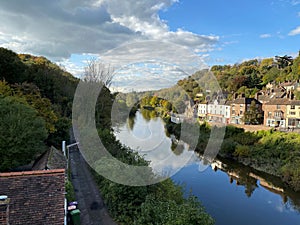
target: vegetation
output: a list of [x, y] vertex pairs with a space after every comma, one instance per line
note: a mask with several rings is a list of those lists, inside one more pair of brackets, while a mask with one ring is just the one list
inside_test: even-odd
[[[19, 55], [7, 49], [0, 48], [0, 140], [0, 171], [6, 171], [28, 163], [42, 153], [46, 146], [52, 144], [58, 147], [62, 140], [68, 140], [72, 103], [78, 80], [58, 66], [43, 57], [36, 57], [28, 55]], [[169, 179], [158, 184], [142, 187], [131, 187], [117, 184], [95, 174], [99, 186], [112, 215], [121, 224], [214, 224], [213, 220], [194, 197], [184, 198], [182, 188], [174, 183]], [[218, 94], [210, 80], [209, 71], [199, 71], [193, 75], [178, 82], [176, 86], [155, 92], [134, 93], [126, 94], [111, 94], [108, 88], [103, 88], [96, 105], [96, 124], [99, 135], [103, 143], [113, 156], [126, 163], [137, 165], [149, 165], [146, 161], [116, 140], [111, 129], [111, 114], [112, 104], [115, 99], [123, 106], [134, 107], [139, 99], [142, 106], [150, 106], [158, 109], [159, 113], [165, 116], [165, 120], [170, 121], [167, 112], [171, 111], [180, 113], [184, 111], [185, 107], [183, 103], [191, 99], [199, 101], [205, 100], [208, 89], [211, 96]], [[246, 132], [242, 129], [229, 126], [226, 130], [225, 139], [221, 148], [220, 155], [228, 158], [232, 158], [245, 164], [280, 177], [296, 191], [300, 191], [300, 136], [292, 133], [282, 133], [272, 130], [253, 133]], [[223, 91], [227, 91], [230, 95], [236, 92], [243, 92], [248, 97], [252, 97], [269, 82], [281, 82], [287, 80], [296, 80], [300, 78], [300, 55], [295, 59], [285, 56], [273, 59], [251, 60], [239, 64], [220, 66], [214, 66], [210, 69], [215, 75]], [[198, 125], [190, 125], [189, 130], [199, 129], [200, 133], [196, 151], [204, 151], [212, 129], [217, 132], [217, 128], [211, 128], [206, 124]], [[168, 123], [167, 128], [168, 132], [179, 136], [181, 125]], [[254, 123], [261, 118], [255, 117], [251, 107], [244, 120]], [[72, 187], [67, 183], [67, 188], [72, 200]], [[150, 119], [153, 112], [145, 110], [144, 112]], [[180, 137], [189, 142], [190, 135]], [[109, 79], [104, 82], [110, 83], [110, 76], [103, 76]], [[299, 93], [294, 94], [299, 97]]]
[[[163, 182], [153, 185], [138, 187], [134, 187], [117, 184], [106, 179], [95, 173], [94, 175], [110, 212], [116, 221], [120, 224], [134, 224], [138, 225], [145, 224], [202, 224], [214, 224], [213, 219], [208, 215], [195, 197], [184, 198], [182, 187], [174, 184], [169, 178]], [[141, 165], [146, 165], [149, 164], [126, 147], [122, 146], [115, 138], [111, 132], [107, 129], [102, 128], [98, 131], [100, 136], [106, 147], [114, 157], [128, 164]]]
[[0, 152], [1, 156], [0, 161], [0, 171], [6, 171], [16, 167], [30, 163], [37, 155], [42, 153], [45, 149], [44, 141], [47, 137], [47, 133], [45, 123], [41, 118], [37, 116], [37, 112], [32, 108], [14, 98], [0, 96]]
[[[223, 141], [218, 155], [224, 158], [233, 159], [243, 164], [264, 172], [280, 177], [283, 181], [295, 191], [300, 191], [300, 178], [299, 174], [300, 170], [300, 151], [299, 147], [300, 143], [300, 134], [294, 133], [283, 133], [275, 130], [251, 132], [245, 132], [244, 129], [229, 125], [226, 127], [224, 140]], [[206, 148], [211, 132], [218, 132], [219, 127], [211, 127], [205, 123], [200, 125], [196, 124], [190, 124], [188, 130], [192, 133], [194, 129], [198, 129], [199, 135], [198, 143], [196, 147], [196, 152], [203, 153]], [[173, 134], [189, 144], [193, 141], [188, 139], [193, 135], [180, 135], [181, 124], [166, 123], [166, 127], [169, 133]]]

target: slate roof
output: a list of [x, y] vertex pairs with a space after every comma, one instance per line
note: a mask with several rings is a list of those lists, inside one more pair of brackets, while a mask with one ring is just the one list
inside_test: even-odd
[[251, 104], [252, 101], [254, 101], [258, 104], [261, 104], [259, 101], [253, 98], [239, 98], [232, 100], [231, 104]]
[[300, 100], [292, 100], [285, 98], [282, 98], [278, 99], [274, 99], [264, 104], [267, 105], [300, 105]]
[[54, 147], [52, 145], [52, 147], [38, 158], [33, 165], [32, 170], [36, 170], [61, 169], [66, 169], [66, 160], [62, 152]]
[[48, 224], [55, 225], [60, 225], [64, 224], [64, 209], [65, 187], [65, 169], [59, 169], [57, 170], [29, 171], [23, 172], [0, 173], [0, 195], [6, 195], [10, 199], [9, 208], [9, 224], [16, 225]]

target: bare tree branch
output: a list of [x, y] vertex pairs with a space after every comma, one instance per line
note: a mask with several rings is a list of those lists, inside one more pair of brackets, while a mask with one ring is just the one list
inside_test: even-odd
[[101, 62], [97, 61], [97, 59], [95, 58], [91, 58], [93, 59], [88, 60], [87, 65], [84, 70], [84, 75], [83, 79], [84, 81], [93, 82], [99, 82], [103, 83], [106, 87], [109, 87], [111, 84], [114, 74], [114, 68], [109, 65], [110, 64], [107, 65]]

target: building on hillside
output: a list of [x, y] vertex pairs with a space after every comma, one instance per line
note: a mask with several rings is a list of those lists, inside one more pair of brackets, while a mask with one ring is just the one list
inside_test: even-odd
[[264, 124], [265, 126], [278, 127], [286, 127], [286, 122], [287, 108], [288, 104], [289, 106], [290, 100], [286, 98], [279, 98], [277, 99], [273, 99], [264, 104], [263, 103], [264, 119]]
[[198, 116], [201, 121], [209, 120], [208, 119], [208, 102], [203, 102], [205, 103], [199, 103], [198, 106]]
[[56, 170], [28, 171], [24, 172], [0, 173], [0, 195], [5, 197], [0, 200], [0, 225], [15, 224], [29, 225], [36, 224], [44, 224], [59, 225], [66, 224], [66, 212], [65, 189], [65, 169], [58, 169]]
[[256, 102], [255, 103], [256, 110], [260, 113], [263, 114], [262, 107], [262, 105], [257, 99], [253, 98], [247, 98], [242, 95], [240, 97], [235, 99], [231, 101], [231, 117], [230, 122], [233, 124], [244, 124], [244, 120], [245, 112], [249, 111], [252, 101]]
[[263, 104], [264, 104], [275, 99], [286, 98], [287, 93], [284, 87], [278, 86], [280, 87], [271, 86], [271, 85], [269, 86], [273, 88], [269, 88], [266, 90], [262, 90], [257, 93], [256, 92], [255, 99], [256, 99]]
[[296, 90], [299, 86], [299, 85], [298, 81], [290, 81], [282, 83], [279, 85], [284, 88], [287, 92], [290, 92]]
[[300, 101], [298, 100], [291, 100], [287, 106], [286, 121], [286, 127], [295, 128], [300, 128]]
[[204, 103], [198, 105], [198, 116], [200, 119], [201, 120], [206, 120], [212, 122], [219, 123], [228, 124], [230, 119], [230, 104], [228, 104], [228, 101], [222, 99], [220, 100], [215, 99], [214, 101], [211, 101]]

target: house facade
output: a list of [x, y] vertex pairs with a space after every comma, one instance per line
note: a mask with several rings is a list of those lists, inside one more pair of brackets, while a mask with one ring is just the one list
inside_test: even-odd
[[287, 106], [286, 121], [286, 127], [295, 128], [300, 128], [300, 101], [298, 100], [291, 100]]
[[204, 103], [198, 105], [198, 116], [200, 120], [206, 120], [212, 122], [219, 123], [228, 124], [230, 119], [230, 104], [228, 104], [228, 102], [224, 100], [216, 100], [210, 102]]
[[286, 127], [286, 122], [287, 108], [289, 104], [289, 99], [284, 98], [280, 98], [278, 99], [270, 100], [270, 101], [264, 104], [263, 103], [264, 119], [264, 124], [265, 126], [276, 127], [282, 127], [282, 128]]
[[262, 105], [257, 99], [253, 98], [239, 97], [241, 98], [234, 99], [231, 103], [231, 110], [230, 117], [231, 115], [230, 122], [233, 124], [244, 124], [244, 120], [245, 112], [249, 111], [250, 109], [251, 104], [254, 100], [256, 109], [259, 113], [262, 113]]

